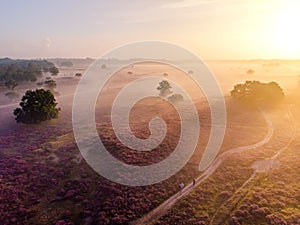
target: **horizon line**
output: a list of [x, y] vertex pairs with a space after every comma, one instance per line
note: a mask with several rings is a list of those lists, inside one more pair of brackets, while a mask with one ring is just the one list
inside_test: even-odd
[[[201, 60], [206, 61], [299, 61], [300, 59], [300, 58], [239, 58], [241, 59], [235, 58], [212, 58], [204, 59], [206, 58], [201, 58]], [[6, 58], [14, 60], [49, 60], [53, 59], [78, 60], [78, 59], [85, 60], [95, 60], [100, 58], [102, 57], [92, 57], [88, 56], [84, 57], [68, 57], [70, 56], [62, 57], [14, 57], [2, 56], [0, 59], [6, 59]], [[121, 61], [135, 59], [135, 58], [124, 59], [112, 58], [112, 60], [119, 60]], [[145, 58], [141, 57], [137, 59], [144, 59], [148, 60]], [[182, 61], [187, 61], [189, 60], [182, 59]]]

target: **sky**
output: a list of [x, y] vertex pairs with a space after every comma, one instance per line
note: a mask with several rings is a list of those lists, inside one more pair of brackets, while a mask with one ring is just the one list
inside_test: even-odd
[[111, 49], [130, 42], [148, 40], [156, 40], [165, 41], [176, 44], [190, 50], [204, 59], [300, 59], [300, 31], [299, 27], [300, 17], [300, 1], [296, 0], [110, 0], [88, 0], [84, 1], [74, 0], [28, 0], [24, 1], [10, 0], [0, 0], [0, 25], [1, 29], [0, 42], [0, 57], [21, 58], [88, 57], [97, 58]]

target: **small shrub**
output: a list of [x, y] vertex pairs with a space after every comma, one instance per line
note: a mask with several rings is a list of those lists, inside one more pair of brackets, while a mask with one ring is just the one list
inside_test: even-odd
[[168, 100], [174, 104], [184, 101], [184, 99], [182, 95], [180, 94], [175, 94], [171, 95], [169, 98], [168, 96]]

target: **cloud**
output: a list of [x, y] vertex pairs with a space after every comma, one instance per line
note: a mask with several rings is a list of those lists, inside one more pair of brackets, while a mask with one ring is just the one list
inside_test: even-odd
[[218, 1], [216, 0], [182, 0], [180, 1], [179, 1], [162, 5], [162, 8], [185, 8], [197, 6], [201, 5], [208, 4], [216, 3]]

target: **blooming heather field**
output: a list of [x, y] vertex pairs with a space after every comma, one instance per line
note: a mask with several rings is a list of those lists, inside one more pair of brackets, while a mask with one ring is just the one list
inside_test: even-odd
[[[208, 178], [195, 187], [190, 193], [179, 198], [169, 210], [162, 210], [162, 214], [147, 221], [151, 224], [300, 224], [300, 173], [299, 169], [300, 157], [299, 129], [300, 125], [299, 82], [299, 61], [211, 61], [207, 64], [215, 74], [225, 95], [227, 110], [227, 124], [225, 137], [219, 155], [238, 147], [251, 145], [259, 142], [267, 136], [272, 126], [272, 134], [268, 142], [259, 147], [229, 155]], [[201, 126], [200, 139], [194, 155], [183, 169], [165, 181], [153, 185], [141, 187], [132, 187], [114, 183], [102, 177], [92, 170], [82, 157], [74, 139], [72, 127], [72, 107], [73, 95], [80, 78], [73, 75], [85, 71], [90, 62], [76, 61], [72, 67], [59, 66], [59, 60], [54, 60], [60, 71], [59, 75], [53, 78], [57, 83], [55, 95], [61, 109], [60, 118], [35, 125], [16, 124], [12, 113], [24, 91], [29, 88], [38, 88], [35, 84], [26, 84], [18, 86], [15, 91], [19, 94], [19, 98], [12, 99], [4, 95], [8, 91], [2, 86], [0, 91], [0, 224], [124, 224], [135, 223], [179, 191], [179, 182], [190, 183], [202, 173], [198, 171], [198, 164], [208, 141], [210, 129], [210, 110], [207, 102], [201, 93], [195, 95], [193, 88], [189, 89], [197, 107]], [[150, 98], [137, 104], [132, 110], [130, 117], [133, 134], [143, 139], [149, 136], [148, 122], [154, 115], [163, 117], [168, 126], [166, 139], [152, 152], [136, 152], [124, 146], [117, 140], [109, 120], [109, 112], [111, 99], [123, 85], [136, 76], [141, 76], [145, 73], [151, 73], [153, 68], [138, 65], [119, 70], [115, 80], [110, 80], [110, 86], [102, 93], [104, 101], [98, 101], [95, 114], [98, 134], [110, 153], [117, 158], [131, 164], [146, 165], [160, 161], [172, 152], [178, 141], [180, 125], [178, 115], [172, 106], [164, 101]], [[229, 93], [234, 84], [243, 82], [247, 79], [265, 81], [276, 81], [282, 86], [286, 94], [286, 98], [282, 104], [274, 108], [264, 109], [270, 124], [258, 109], [242, 107], [231, 100]], [[165, 74], [176, 77], [177, 72], [171, 68], [156, 67], [163, 80]], [[246, 73], [251, 69], [255, 73]]]

